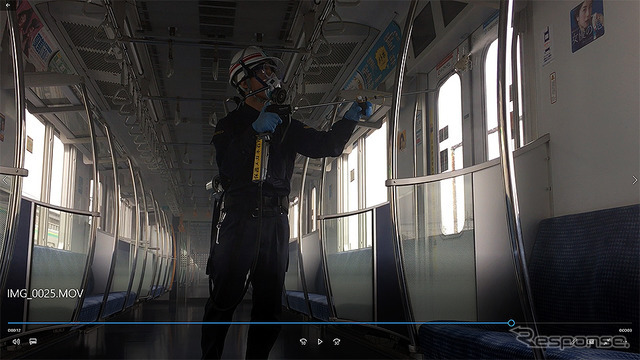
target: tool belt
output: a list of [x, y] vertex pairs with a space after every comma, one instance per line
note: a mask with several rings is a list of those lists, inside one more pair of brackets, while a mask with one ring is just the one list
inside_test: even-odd
[[[262, 196], [262, 207], [263, 216], [273, 216], [283, 214], [288, 214], [289, 204], [289, 200], [288, 196]], [[251, 214], [255, 217], [259, 216], [259, 211], [260, 207], [256, 198], [225, 196], [223, 210], [238, 208], [252, 209]]]

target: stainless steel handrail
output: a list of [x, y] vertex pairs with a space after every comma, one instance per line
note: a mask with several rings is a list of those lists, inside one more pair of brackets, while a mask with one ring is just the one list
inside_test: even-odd
[[[538, 333], [535, 313], [528, 274], [519, 208], [513, 154], [510, 148], [511, 128], [508, 122], [507, 103], [508, 85], [506, 81], [507, 46], [509, 35], [509, 28], [512, 23], [514, 8], [514, 0], [501, 0], [498, 33], [498, 79], [497, 83], [498, 97], [498, 115], [500, 146], [500, 156], [504, 185], [508, 227], [520, 302], [524, 313], [525, 320], [531, 328], [535, 337]], [[532, 348], [535, 359], [545, 359], [545, 354], [541, 348]], [[513, 42], [513, 32], [511, 38]]]
[[22, 197], [26, 200], [33, 203], [38, 206], [47, 208], [52, 210], [56, 210], [62, 212], [70, 214], [78, 215], [87, 216], [99, 217], [101, 214], [89, 211], [73, 209], [60, 206], [54, 205], [44, 202], [26, 197]]
[[[413, 21], [416, 14], [418, 0], [412, 0], [409, 6], [403, 33], [402, 46], [399, 56], [399, 61], [396, 69], [395, 94], [392, 99], [392, 116], [389, 122], [388, 141], [388, 150], [387, 158], [390, 178], [395, 179], [397, 175], [397, 140], [396, 133], [398, 125], [400, 113], [400, 103], [409, 45], [413, 28]], [[398, 217], [397, 200], [397, 195], [395, 187], [389, 187], [388, 189], [390, 204], [390, 209], [392, 228], [392, 238], [395, 244], [394, 249], [394, 254], [398, 277], [398, 281], [400, 288], [406, 320], [413, 323], [413, 316], [411, 303], [406, 284], [406, 278], [404, 268], [402, 245], [400, 239], [400, 233]], [[413, 347], [417, 344], [417, 335], [416, 327], [412, 325], [407, 325]]]
[[111, 262], [103, 299], [98, 313], [100, 318], [104, 318], [104, 313], [113, 282], [113, 274], [114, 274], [117, 261], [117, 253], [120, 213], [120, 194], [119, 181], [115, 156], [115, 151], [113, 145], [113, 141], [110, 129], [107, 124], [101, 124], [105, 133], [110, 154], [113, 176], [114, 190], [115, 194], [114, 199], [115, 205], [114, 207], [115, 225], [114, 229]]
[[[396, 186], [417, 185], [431, 183], [453, 178], [477, 172], [500, 164], [500, 159], [498, 158], [483, 163], [465, 168], [444, 173], [410, 178], [388, 179], [385, 183], [386, 186]], [[536, 148], [544, 145], [548, 143], [550, 139], [549, 134], [545, 134], [536, 140], [530, 143], [525, 146], [514, 151], [514, 157], [517, 157]]]
[[384, 203], [379, 204], [369, 207], [352, 211], [335, 214], [318, 216], [319, 221], [320, 220], [326, 220], [346, 217], [360, 214], [375, 210], [377, 208], [382, 206], [386, 204], [388, 202], [384, 202]]
[[[325, 289], [327, 297], [327, 301], [329, 309], [329, 319], [336, 319], [336, 312], [335, 305], [333, 301], [333, 295], [328, 270], [328, 265], [326, 243], [324, 236], [324, 231], [322, 226], [318, 226], [321, 249], [321, 264], [324, 274]], [[325, 156], [322, 160], [321, 173], [321, 179], [318, 196], [319, 201], [318, 218], [319, 220], [324, 211], [324, 195], [323, 197], [326, 175], [326, 165], [327, 159]], [[336, 120], [338, 113], [338, 107], [334, 107], [332, 117], [328, 127], [331, 128]]]
[[[24, 153], [26, 132], [25, 113], [24, 73], [22, 55], [15, 16], [15, 3], [7, 1], [4, 3], [7, 15], [9, 35], [13, 62], [12, 61], [15, 89], [16, 113], [17, 114], [16, 139], [13, 164], [14, 168], [22, 168], [24, 165]], [[20, 198], [22, 191], [22, 177], [20, 175], [13, 181], [11, 189], [12, 193], [8, 203], [6, 228], [5, 233], [4, 249], [0, 249], [3, 253], [2, 261], [0, 264], [0, 290], [4, 290], [14, 249], [18, 223], [18, 214], [20, 210]], [[6, 26], [2, 23], [0, 26]]]
[[130, 157], [127, 157], [127, 162], [131, 178], [132, 183], [135, 207], [135, 215], [134, 219], [135, 225], [134, 224], [135, 232], [134, 239], [135, 239], [133, 260], [133, 264], [131, 266], [131, 272], [128, 286], [125, 299], [122, 310], [124, 310], [127, 306], [128, 301], [133, 285], [135, 279], [135, 275], [137, 268], [137, 261], [139, 253], [140, 239], [141, 232], [140, 231], [140, 212], [138, 200], [138, 195], [137, 190], [136, 181], [133, 169], [133, 164]]
[[28, 170], [23, 168], [10, 167], [0, 166], [0, 174], [3, 175], [10, 175], [24, 177], [28, 176]]
[[[81, 83], [79, 86], [82, 94], [91, 138], [92, 154], [93, 192], [92, 213], [99, 213], [99, 187], [97, 163], [97, 158], [98, 150], [95, 129], [95, 125], [92, 119], [91, 112], [89, 108], [89, 99], [87, 90], [85, 84]], [[83, 289], [87, 288], [92, 263], [94, 258], [98, 224], [98, 216], [93, 215], [91, 223], [89, 246], [87, 253], [87, 259], [83, 275], [82, 286]], [[77, 321], [85, 299], [88, 294], [85, 291], [83, 295], [78, 301], [78, 303], [72, 315], [72, 321]]]
[[308, 294], [308, 291], [304, 269], [304, 262], [302, 249], [303, 227], [303, 212], [304, 190], [306, 178], [309, 162], [310, 161], [308, 157], [306, 157], [302, 171], [301, 180], [301, 187], [299, 193], [299, 198], [298, 225], [298, 261], [299, 273], [303, 290], [304, 298], [309, 312], [309, 316], [313, 316], [312, 309]]
[[137, 290], [136, 301], [140, 298], [146, 270], [146, 266], [148, 255], [148, 250], [150, 243], [149, 239], [150, 233], [148, 228], [149, 226], [149, 217], [147, 209], [147, 204], [145, 192], [143, 183], [139, 172], [136, 172], [136, 176], [140, 186], [140, 192], [142, 196], [143, 209], [138, 210], [140, 211], [144, 211], [144, 224], [140, 223], [141, 231], [140, 237], [144, 251], [144, 256], [142, 264], [142, 270]]

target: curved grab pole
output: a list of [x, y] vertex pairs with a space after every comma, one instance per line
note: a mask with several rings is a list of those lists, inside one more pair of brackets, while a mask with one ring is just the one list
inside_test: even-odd
[[129, 282], [126, 294], [125, 301], [121, 310], [124, 310], [127, 306], [129, 297], [133, 286], [137, 264], [137, 259], [138, 259], [141, 234], [140, 227], [140, 211], [138, 199], [138, 191], [135, 177], [133, 169], [133, 164], [130, 157], [127, 157], [127, 162], [131, 178], [132, 183], [135, 208], [134, 227], [135, 225], [135, 242], [133, 260]]
[[[15, 147], [13, 167], [20, 170], [24, 165], [24, 155], [25, 133], [26, 135], [25, 114], [24, 73], [22, 59], [22, 53], [19, 48], [19, 41], [16, 27], [15, 10], [9, 1], [4, 3], [8, 19], [8, 26], [13, 62], [16, 104], [17, 122], [17, 138]], [[10, 259], [12, 258], [18, 222], [17, 215], [20, 209], [20, 201], [22, 189], [22, 175], [15, 177], [12, 186], [12, 191], [7, 210], [8, 215], [4, 237], [5, 237], [4, 248], [4, 256], [0, 265], [0, 290], [4, 289], [9, 269]]]
[[[89, 99], [85, 84], [82, 82], [80, 86], [84, 102], [91, 140], [92, 156], [93, 191], [93, 199], [91, 212], [95, 214], [99, 214], [99, 183], [97, 165], [98, 146], [95, 131], [95, 125], [92, 119], [91, 112], [89, 106]], [[93, 215], [91, 219], [91, 225], [89, 241], [89, 245], [82, 283], [82, 289], [86, 289], [88, 284], [89, 274], [94, 257], [99, 215]], [[85, 291], [83, 295], [78, 301], [78, 304], [74, 310], [72, 317], [72, 321], [77, 321], [85, 299], [87, 295]]]
[[[498, 77], [497, 81], [498, 93], [498, 112], [500, 147], [500, 155], [505, 191], [505, 197], [507, 213], [507, 221], [516, 278], [520, 300], [525, 319], [537, 337], [538, 332], [529, 279], [519, 211], [517, 189], [515, 179], [515, 170], [512, 150], [508, 144], [511, 137], [511, 128], [507, 124], [507, 102], [508, 86], [506, 80], [507, 46], [508, 41], [513, 40], [513, 33], [509, 34], [509, 28], [513, 18], [513, 0], [501, 0], [500, 5], [498, 36]], [[535, 359], [545, 359], [545, 354], [541, 348], [532, 348]]]
[[[330, 280], [329, 276], [326, 246], [326, 242], [324, 238], [323, 223], [318, 226], [321, 249], [321, 258], [322, 264], [321, 264], [324, 274], [325, 291], [326, 293], [330, 319], [336, 319], [336, 311], [332, 293]], [[321, 175], [321, 180], [318, 193], [319, 207], [317, 211], [319, 220], [324, 211], [324, 195], [323, 197], [326, 174], [326, 157], [322, 158]], [[333, 111], [331, 122], [329, 124], [329, 129], [333, 125], [338, 113], [338, 107], [336, 106]]]
[[[397, 176], [397, 167], [396, 132], [400, 111], [400, 102], [406, 64], [406, 60], [413, 27], [413, 20], [416, 14], [417, 0], [412, 0], [406, 17], [399, 63], [396, 69], [395, 94], [392, 99], [392, 104], [391, 108], [392, 114], [389, 124], [388, 137], [388, 147], [387, 160], [390, 167], [388, 173], [390, 179], [395, 179]], [[392, 238], [395, 242], [394, 251], [398, 277], [402, 297], [406, 320], [410, 322], [414, 322], [412, 309], [407, 287], [403, 259], [398, 216], [396, 186], [391, 186], [388, 190], [390, 202], [390, 207], [392, 227]], [[417, 345], [417, 334], [415, 325], [408, 325], [412, 345]]]
[[313, 313], [309, 299], [308, 292], [304, 270], [303, 261], [302, 245], [303, 229], [303, 208], [304, 190], [306, 178], [309, 162], [309, 157], [306, 157], [302, 171], [301, 180], [301, 187], [299, 193], [299, 200], [298, 223], [298, 262], [299, 272], [301, 279], [305, 301], [309, 312], [309, 316], [313, 317]]
[[114, 209], [115, 219], [115, 225], [113, 237], [113, 243], [111, 261], [110, 267], [102, 303], [101, 303], [99, 311], [99, 318], [103, 318], [103, 313], [111, 290], [117, 259], [117, 250], [119, 233], [120, 195], [119, 181], [117, 171], [117, 166], [115, 158], [115, 152], [113, 146], [112, 136], [109, 128], [105, 123], [101, 124], [104, 131], [109, 148], [114, 180], [113, 178], [115, 196], [114, 199], [115, 205]]
[[137, 290], [136, 300], [140, 298], [146, 270], [146, 266], [150, 241], [148, 238], [150, 236], [149, 225], [149, 218], [146, 198], [146, 194], [144, 188], [144, 184], [142, 181], [139, 171], [135, 173], [140, 186], [140, 193], [142, 196], [141, 201], [143, 209], [138, 210], [140, 211], [144, 211], [144, 219], [144, 225], [141, 220], [140, 227], [141, 232], [140, 238], [144, 251], [144, 256], [142, 264], [142, 270]]

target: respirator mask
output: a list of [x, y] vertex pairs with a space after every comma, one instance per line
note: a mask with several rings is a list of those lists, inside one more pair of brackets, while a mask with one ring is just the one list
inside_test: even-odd
[[263, 86], [266, 92], [267, 98], [276, 104], [282, 104], [286, 101], [287, 95], [286, 90], [282, 88], [282, 83], [279, 73], [282, 68], [270, 62], [266, 62], [259, 65], [252, 69], [253, 72], [256, 78]]

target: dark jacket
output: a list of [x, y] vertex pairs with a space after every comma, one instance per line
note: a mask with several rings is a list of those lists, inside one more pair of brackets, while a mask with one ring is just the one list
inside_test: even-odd
[[[281, 144], [284, 125], [279, 125], [272, 137], [270, 144], [267, 178], [263, 185], [263, 196], [279, 196], [288, 195], [290, 191], [290, 182], [293, 172], [295, 158], [297, 153], [313, 158], [330, 157], [335, 157], [341, 154], [355, 127], [356, 122], [349, 120], [343, 119], [335, 123], [329, 131], [319, 131], [309, 127], [297, 120], [293, 119]], [[252, 182], [252, 175], [256, 138], [257, 133], [250, 125], [259, 117], [260, 112], [247, 105], [243, 104], [238, 108], [219, 121], [214, 134], [213, 141], [216, 151], [216, 159], [224, 189], [227, 195], [248, 196], [257, 195], [258, 185]]]

